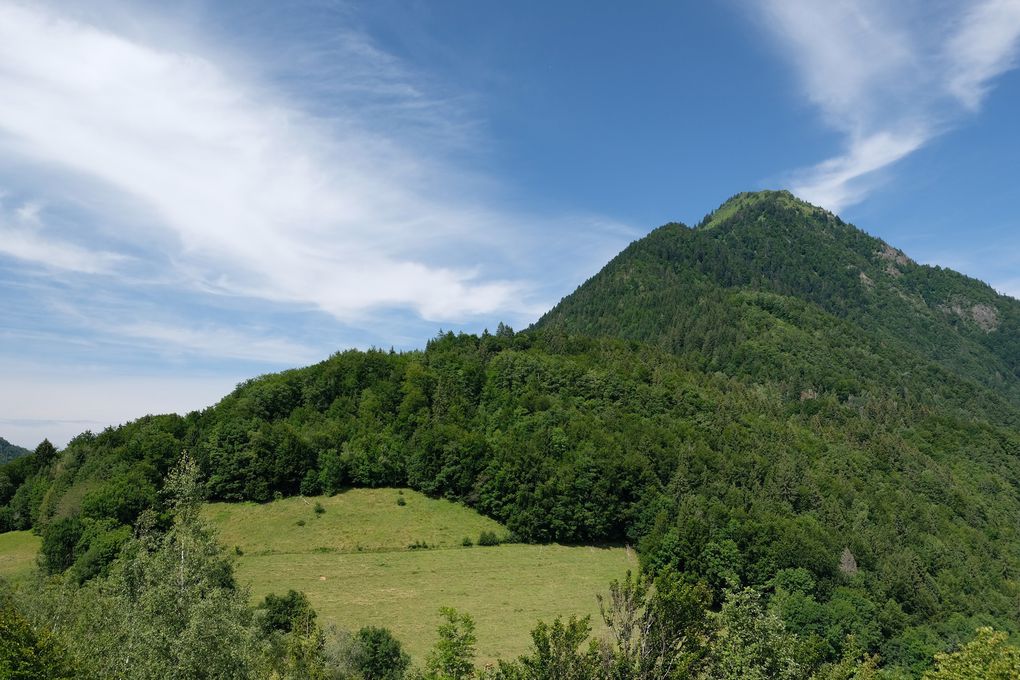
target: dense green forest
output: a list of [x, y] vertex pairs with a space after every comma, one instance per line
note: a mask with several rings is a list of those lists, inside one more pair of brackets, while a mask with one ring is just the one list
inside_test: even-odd
[[30, 451], [22, 447], [15, 445], [0, 437], [0, 465], [7, 463], [15, 459], [31, 453]]
[[[0, 531], [31, 528], [42, 535], [44, 569], [86, 589], [121, 578], [144, 515], [147, 535], [172, 536], [179, 520], [163, 492], [164, 480], [184, 449], [196, 460], [210, 499], [267, 501], [278, 495], [334, 493], [350, 486], [405, 486], [464, 502], [507, 525], [516, 540], [637, 545], [647, 579], [670, 583], [652, 591], [684, 593], [682, 600], [648, 606], [685, 612], [685, 631], [697, 631], [702, 614], [713, 622], [698, 640], [775, 629], [775, 648], [797, 656], [759, 677], [806, 677], [874, 656], [886, 676], [917, 676], [932, 665], [935, 654], [967, 644], [982, 626], [1016, 634], [1020, 612], [1020, 303], [954, 272], [915, 264], [900, 252], [784, 192], [737, 195], [695, 228], [670, 223], [633, 244], [532, 327], [519, 334], [504, 326], [480, 336], [440, 333], [421, 352], [346, 351], [316, 365], [250, 380], [204, 412], [147, 417], [100, 433], [83, 433], [58, 452], [46, 441], [32, 454], [0, 467]], [[610, 677], [755, 677], [719, 671], [721, 648], [693, 644], [693, 656], [668, 674], [613, 672]], [[536, 651], [575, 642], [576, 664], [607, 662], [594, 650], [585, 662], [579, 623], [535, 631]], [[973, 644], [1002, 647], [1001, 637], [987, 631]], [[534, 674], [514, 677], [592, 677]]]

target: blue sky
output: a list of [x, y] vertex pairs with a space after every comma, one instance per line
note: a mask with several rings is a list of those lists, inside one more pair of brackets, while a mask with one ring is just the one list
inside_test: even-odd
[[72, 435], [150, 413], [205, 408], [246, 377], [314, 362], [346, 347], [419, 347], [441, 328], [477, 332], [503, 321], [523, 328], [630, 242], [667, 220], [694, 223], [735, 192], [786, 187], [927, 262], [949, 266], [987, 281], [1003, 293], [1020, 296], [1020, 225], [1016, 202], [1020, 169], [1019, 1], [732, 0], [715, 3], [675, 2], [299, 2], [61, 3], [0, 1], [0, 406], [0, 436], [31, 447], [45, 435], [62, 445]]

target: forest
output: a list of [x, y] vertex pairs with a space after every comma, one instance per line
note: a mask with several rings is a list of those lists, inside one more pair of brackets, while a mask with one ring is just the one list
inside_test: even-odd
[[27, 455], [32, 452], [29, 450], [15, 445], [0, 437], [0, 464], [4, 464], [22, 456]]
[[[763, 678], [972, 677], [976, 663], [991, 677], [1017, 677], [1020, 653], [1009, 641], [1020, 623], [1020, 303], [956, 272], [914, 264], [904, 254], [783, 191], [737, 195], [695, 228], [670, 223], [636, 242], [530, 328], [518, 333], [504, 325], [480, 335], [438, 333], [421, 351], [344, 350], [313, 366], [250, 379], [205, 412], [149, 416], [98, 433], [84, 432], [59, 451], [49, 443], [0, 467], [0, 531], [32, 529], [43, 537], [39, 581], [4, 593], [0, 664], [30, 657], [49, 669], [10, 677], [286, 677], [571, 678]], [[596, 640], [589, 620], [541, 622], [532, 632], [533, 653], [483, 670], [472, 665], [470, 612], [450, 612], [425, 667], [411, 669], [387, 630], [346, 632], [321, 630], [301, 593], [281, 594], [251, 608], [223, 553], [193, 511], [198, 499], [265, 502], [281, 496], [339, 493], [348, 488], [404, 486], [466, 504], [508, 526], [513, 542], [635, 545], [642, 573], [607, 586], [602, 614], [611, 637]], [[85, 645], [107, 650], [120, 667], [99, 666]], [[181, 613], [164, 621], [168, 601]]]

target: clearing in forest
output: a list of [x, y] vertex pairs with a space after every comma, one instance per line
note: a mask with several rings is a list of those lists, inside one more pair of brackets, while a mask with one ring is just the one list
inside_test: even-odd
[[[289, 498], [262, 505], [217, 503], [208, 505], [203, 514], [217, 528], [221, 541], [230, 550], [241, 549], [236, 566], [239, 581], [251, 585], [253, 597], [260, 601], [268, 592], [305, 591], [319, 614], [320, 622], [352, 630], [368, 625], [389, 627], [417, 662], [421, 662], [434, 641], [440, 606], [450, 606], [472, 615], [477, 625], [479, 662], [512, 657], [528, 650], [531, 629], [539, 619], [550, 621], [558, 615], [590, 615], [597, 631], [599, 622], [596, 594], [605, 592], [610, 581], [638, 568], [633, 552], [628, 549], [507, 544], [493, 547], [477, 546], [480, 533], [487, 530], [502, 538], [507, 532], [500, 524], [454, 502], [431, 499], [414, 491], [390, 489], [354, 489], [332, 497]], [[476, 545], [464, 547], [465, 536]]]

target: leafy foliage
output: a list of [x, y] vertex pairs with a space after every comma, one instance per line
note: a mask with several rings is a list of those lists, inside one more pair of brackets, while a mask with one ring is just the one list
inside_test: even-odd
[[474, 663], [476, 637], [474, 631], [474, 623], [469, 615], [459, 613], [452, 608], [442, 607], [440, 612], [444, 620], [437, 630], [438, 639], [433, 649], [429, 654], [423, 671], [415, 676], [421, 680], [467, 680], [475, 675]]
[[68, 680], [76, 675], [73, 665], [60, 641], [47, 630], [37, 628], [19, 611], [11, 595], [0, 582], [0, 678], [7, 680]]
[[358, 630], [354, 638], [357, 643], [353, 666], [360, 673], [364, 680], [401, 680], [410, 665], [410, 658], [402, 649], [401, 644], [387, 628], [365, 627]]
[[986, 627], [978, 629], [976, 638], [954, 653], [936, 655], [936, 668], [924, 675], [925, 680], [1004, 680], [1020, 677], [1020, 649], [1006, 643], [1006, 635]]

